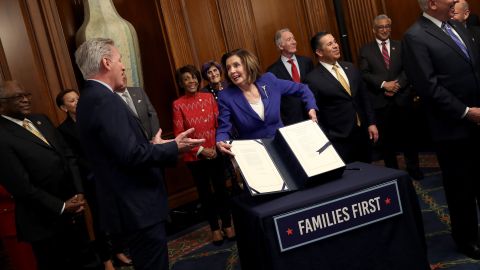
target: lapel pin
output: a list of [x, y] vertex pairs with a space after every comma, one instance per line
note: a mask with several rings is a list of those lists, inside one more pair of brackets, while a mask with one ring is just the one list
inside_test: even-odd
[[143, 100], [138, 100], [137, 103], [141, 103], [142, 101]]
[[36, 121], [37, 126], [38, 125], [41, 125], [43, 123], [40, 121]]
[[395, 50], [395, 47], [391, 47], [392, 50]]
[[267, 98], [268, 98], [268, 95], [266, 89], [266, 85], [264, 85], [260, 87], [262, 88], [264, 93]]

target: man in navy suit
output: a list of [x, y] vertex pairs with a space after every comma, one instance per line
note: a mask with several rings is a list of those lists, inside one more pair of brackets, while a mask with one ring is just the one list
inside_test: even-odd
[[[307, 57], [296, 55], [297, 47], [296, 48], [297, 43], [293, 34], [288, 28], [285, 28], [277, 31], [275, 35], [275, 43], [281, 54], [280, 58], [274, 63], [268, 67], [267, 72], [273, 73], [278, 79], [289, 80], [297, 82], [301, 82], [305, 79], [307, 74], [313, 69], [313, 63], [311, 59]], [[310, 119], [304, 109], [304, 105], [299, 97], [291, 96], [282, 96], [280, 112], [281, 112], [281, 118], [284, 125], [288, 125]]]
[[413, 97], [411, 91], [411, 86], [404, 72], [401, 57], [401, 45], [400, 41], [390, 39], [391, 27], [392, 20], [385, 14], [381, 14], [374, 19], [373, 26], [373, 31], [376, 39], [360, 48], [359, 65], [363, 78], [368, 88], [368, 93], [371, 101], [374, 108], [380, 135], [378, 146], [387, 167], [398, 169], [398, 165], [396, 153], [400, 146], [404, 151], [408, 174], [413, 178], [419, 180], [423, 178], [423, 174], [419, 168], [419, 162], [418, 153], [414, 146], [414, 130], [408, 127], [414, 123], [413, 106]]
[[370, 141], [376, 142], [378, 138], [378, 131], [375, 124], [374, 112], [370, 102], [365, 84], [362, 80], [360, 72], [349, 62], [338, 61], [341, 57], [339, 45], [331, 34], [324, 32], [318, 32], [311, 40], [312, 49], [318, 57], [319, 63], [315, 69], [307, 75], [306, 82], [315, 96], [319, 110], [317, 116], [320, 125], [339, 154], [346, 163], [357, 161], [370, 162]]
[[40, 270], [82, 269], [82, 263], [77, 256], [80, 250], [82, 237], [78, 232], [74, 222], [75, 214], [81, 212], [85, 203], [83, 198], [81, 180], [76, 161], [71, 152], [65, 145], [60, 135], [45, 115], [31, 114], [31, 94], [15, 81], [0, 82], [0, 184], [13, 195], [16, 205], [15, 209], [17, 236], [19, 240], [31, 243]]
[[480, 200], [480, 171], [478, 167], [480, 163], [480, 70], [479, 55], [471, 36], [465, 28], [458, 22], [449, 20], [454, 16], [454, 6], [457, 0], [418, 0], [423, 14], [410, 28], [404, 36], [403, 51], [403, 60], [406, 73], [423, 102], [427, 111], [427, 116], [439, 163], [443, 176], [443, 183], [450, 215], [452, 237], [460, 251], [475, 259], [480, 259], [480, 249], [478, 233], [477, 205]]
[[134, 266], [136, 270], [151, 269], [168, 269], [167, 242], [164, 223], [167, 215], [167, 196], [163, 181], [163, 167], [175, 163], [180, 152], [188, 151], [204, 142], [204, 139], [191, 139], [187, 137], [194, 129], [187, 130], [172, 140], [161, 140], [161, 129], [150, 143], [140, 121], [125, 104], [121, 97], [114, 93], [114, 90], [124, 88], [124, 67], [118, 50], [111, 39], [97, 38], [84, 42], [77, 50], [75, 54], [77, 64], [86, 80], [77, 109], [77, 120], [81, 141], [87, 156], [91, 162], [95, 176], [101, 227], [107, 232], [124, 240], [129, 248]]

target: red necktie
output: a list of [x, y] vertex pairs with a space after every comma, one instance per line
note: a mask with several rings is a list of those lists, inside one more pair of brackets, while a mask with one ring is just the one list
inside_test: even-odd
[[381, 52], [382, 50], [382, 55], [387, 69], [389, 69], [390, 61], [390, 57], [388, 53], [388, 51], [386, 47], [386, 42], [384, 41], [382, 41], [382, 48]]
[[296, 65], [295, 64], [293, 59], [288, 59], [287, 62], [291, 64], [291, 66], [292, 80], [295, 82], [300, 82], [300, 76]]

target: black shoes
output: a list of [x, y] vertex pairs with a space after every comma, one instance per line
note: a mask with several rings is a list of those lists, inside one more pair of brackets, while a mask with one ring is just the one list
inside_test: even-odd
[[424, 175], [422, 171], [417, 167], [415, 168], [408, 168], [407, 171], [410, 177], [414, 179], [415, 180], [420, 180], [424, 179]]
[[477, 244], [468, 244], [466, 245], [459, 245], [458, 248], [460, 252], [469, 257], [476, 260], [480, 260], [480, 246]]

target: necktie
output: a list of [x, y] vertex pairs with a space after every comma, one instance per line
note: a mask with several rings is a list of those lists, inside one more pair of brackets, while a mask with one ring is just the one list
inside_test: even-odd
[[28, 119], [24, 119], [22, 125], [25, 128], [37, 137], [43, 141], [47, 144], [50, 145], [44, 136], [33, 126], [32, 122]]
[[465, 45], [460, 39], [453, 31], [448, 23], [442, 22], [442, 26], [441, 27], [444, 31], [446, 33], [449, 35], [459, 48], [460, 48], [467, 58], [469, 58], [469, 54], [467, 49]]
[[[333, 65], [332, 68], [336, 75], [337, 79], [340, 83], [342, 86], [351, 97], [351, 94], [352, 96], [350, 87], [345, 79], [341, 74], [339, 71], [338, 67], [335, 65]], [[360, 126], [361, 124], [360, 119], [358, 113], [356, 113], [356, 122], [357, 126]]]
[[350, 96], [352, 95], [351, 92], [350, 87], [345, 79], [341, 74], [339, 71], [337, 66], [335, 65], [333, 65], [332, 68], [336, 75], [338, 81], [339, 81], [342, 86]]
[[292, 80], [295, 82], [300, 82], [300, 76], [296, 65], [293, 59], [288, 59], [287, 62], [291, 64], [291, 66]]
[[381, 50], [384, 61], [387, 69], [389, 69], [390, 61], [390, 57], [386, 46], [386, 42], [384, 41], [383, 40], [381, 44], [382, 46], [382, 50]]
[[138, 116], [138, 114], [131, 98], [128, 92], [126, 90], [122, 93], [122, 97], [123, 96], [126, 103], [133, 113], [137, 116]]

